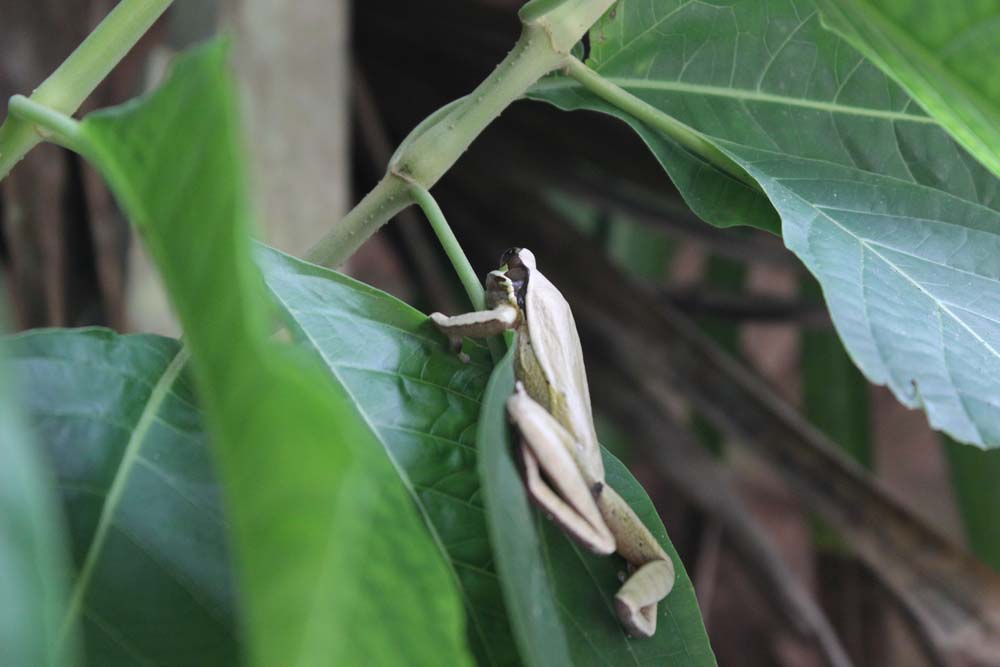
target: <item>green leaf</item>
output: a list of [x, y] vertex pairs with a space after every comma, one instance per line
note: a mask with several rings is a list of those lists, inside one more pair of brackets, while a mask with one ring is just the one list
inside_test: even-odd
[[[496, 398], [504, 389], [496, 384], [492, 401], [483, 395], [492, 369], [487, 350], [467, 340], [465, 348], [472, 362], [462, 365], [424, 315], [384, 293], [329, 270], [296, 259], [264, 247], [257, 255], [268, 287], [275, 296], [295, 337], [320, 357], [350, 391], [411, 489], [461, 582], [469, 619], [469, 635], [480, 665], [521, 665], [513, 637], [517, 636], [524, 660], [543, 660], [540, 664], [558, 664], [557, 635], [546, 635], [552, 614], [522, 616], [524, 609], [508, 614], [519, 631], [515, 634], [501, 612], [511, 586], [522, 586], [517, 599], [543, 605], [539, 582], [515, 564], [512, 575], [498, 574], [496, 535], [492, 553], [478, 469], [493, 471], [498, 448], [493, 440], [487, 448], [480, 439], [481, 462], [475, 451], [477, 420], [492, 405], [492, 429], [497, 429]], [[619, 585], [616, 573], [624, 566], [615, 558], [597, 558], [578, 552], [550, 522], [538, 522], [550, 557], [546, 575], [556, 589], [573, 665], [647, 663], [653, 656], [689, 652], [693, 664], [714, 664], [693, 591], [653, 507], [639, 485], [616, 460], [607, 459], [608, 479], [633, 506], [674, 559], [678, 572], [675, 588], [661, 608], [660, 628], [654, 640], [627, 641], [607, 604]], [[525, 648], [525, 633], [536, 633], [553, 646]], [[501, 527], [519, 534], [524, 524], [514, 517]], [[508, 477], [503, 483], [504, 493], [513, 488], [524, 498], [519, 479], [515, 485]], [[591, 572], [601, 578], [601, 589], [591, 580]], [[513, 504], [502, 503], [501, 512], [512, 512]]]
[[184, 328], [224, 490], [249, 656], [256, 665], [469, 665], [463, 639], [463, 621], [454, 583], [373, 434], [345, 387], [289, 346], [271, 341], [266, 296], [251, 257], [247, 200], [232, 78], [226, 65], [226, 43], [215, 42], [179, 59], [164, 87], [143, 101], [89, 115], [80, 125], [86, 154], [98, 165], [141, 234], [161, 273]]
[[945, 452], [950, 465], [952, 484], [968, 543], [974, 554], [1000, 573], [1000, 524], [997, 520], [996, 511], [1000, 504], [1000, 450], [982, 451], [944, 438]]
[[510, 455], [510, 436], [506, 411], [506, 401], [514, 391], [513, 350], [513, 345], [498, 364], [484, 393], [476, 439], [480, 454], [478, 469], [485, 499], [488, 527], [505, 600], [525, 664], [531, 667], [567, 667], [573, 665], [558, 601], [555, 597], [549, 572], [544, 561], [541, 538], [536, 529], [535, 512], [530, 508], [523, 483]]
[[[1000, 326], [995, 315], [1000, 305], [1000, 183], [967, 154], [895, 84], [840, 38], [821, 27], [817, 8], [811, 1], [747, 0], [714, 4], [693, 1], [651, 0], [621, 3], [592, 32], [591, 68], [630, 94], [632, 112], [651, 109], [652, 117], [677, 120], [743, 168], [758, 184], [780, 215], [784, 240], [818, 278], [839, 333], [854, 361], [874, 383], [888, 385], [904, 405], [926, 408], [931, 424], [963, 441], [987, 447], [1000, 446], [1000, 372]], [[686, 195], [719, 186], [720, 169], [707, 169], [692, 180], [688, 164], [694, 157], [676, 145], [664, 145], [656, 154]], [[559, 76], [543, 83], [533, 94], [564, 107], [608, 111], [608, 104], [574, 80]]]
[[78, 664], [75, 627], [63, 627], [68, 577], [68, 566], [60, 516], [51, 480], [21, 412], [21, 405], [16, 404], [10, 388], [10, 379], [14, 374], [7, 359], [8, 353], [6, 342], [0, 345], [0, 484], [0, 656], [4, 664], [46, 667], [67, 667]]
[[[620, 586], [625, 564], [618, 556], [598, 557], [577, 546], [553, 523], [544, 519], [539, 510], [530, 511], [526, 492], [509, 453], [506, 401], [515, 386], [510, 352], [497, 367], [486, 391], [478, 437], [482, 457], [480, 467], [494, 552], [516, 634], [528, 664], [539, 667], [564, 664], [613, 667], [628, 665], [716, 665], [704, 627], [693, 587], [653, 505], [638, 483], [615, 457], [603, 449], [607, 482], [630, 504], [670, 556], [677, 570], [674, 590], [659, 604], [656, 635], [648, 639], [630, 640], [621, 627], [614, 609], [614, 596]], [[565, 657], [567, 643], [571, 658]]]
[[1000, 86], [997, 79], [997, 68], [1000, 64], [1000, 3], [980, 0], [951, 0], [947, 2], [932, 0], [819, 0], [825, 25], [842, 35], [906, 89], [910, 95], [973, 155], [996, 175], [1000, 177]]
[[103, 665], [235, 665], [239, 663], [236, 635], [236, 612], [226, 540], [226, 524], [201, 415], [185, 363], [187, 357], [176, 340], [148, 335], [120, 336], [104, 328], [80, 330], [40, 330], [16, 336], [10, 342], [12, 366], [40, 441], [46, 446], [48, 464], [54, 472], [68, 521], [77, 571], [67, 612], [60, 615], [60, 624], [81, 625], [88, 664]]
[[424, 315], [384, 293], [349, 278], [262, 246], [257, 255], [267, 286], [279, 304], [294, 337], [318, 356], [349, 392], [388, 453], [433, 534], [440, 552], [448, 558], [454, 578], [460, 583], [468, 620], [468, 638], [480, 666], [518, 665], [517, 652], [503, 610], [503, 603], [490, 549], [476, 471], [475, 429], [482, 395], [492, 367], [488, 352], [480, 346], [466, 345], [471, 361], [463, 365]]

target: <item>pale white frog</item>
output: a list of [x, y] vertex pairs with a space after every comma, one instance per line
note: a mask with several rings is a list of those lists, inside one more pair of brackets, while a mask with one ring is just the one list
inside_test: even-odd
[[460, 353], [462, 337], [489, 337], [510, 329], [517, 331], [515, 357], [516, 390], [507, 403], [508, 414], [521, 437], [520, 453], [527, 490], [534, 501], [575, 540], [594, 553], [605, 555], [617, 552], [628, 562], [628, 576], [615, 596], [617, 614], [629, 635], [647, 638], [655, 633], [657, 604], [669, 593], [675, 580], [674, 565], [654, 537], [620, 495], [606, 484], [601, 451], [594, 426], [588, 386], [580, 342], [570, 307], [558, 289], [538, 271], [533, 253], [526, 249], [514, 248], [503, 253], [500, 270], [491, 271], [486, 281], [487, 310], [452, 316], [433, 313], [430, 318]]

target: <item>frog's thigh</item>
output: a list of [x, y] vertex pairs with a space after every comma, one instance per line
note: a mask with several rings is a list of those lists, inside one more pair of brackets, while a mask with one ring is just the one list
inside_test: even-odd
[[612, 487], [606, 485], [598, 501], [602, 515], [615, 536], [618, 551], [635, 569], [614, 598], [620, 620], [631, 635], [641, 637], [649, 637], [655, 632], [657, 603], [667, 595], [674, 585], [675, 575], [673, 564], [658, 542], [631, 508]]
[[570, 448], [576, 445], [572, 435], [541, 406], [527, 395], [519, 384], [518, 390], [508, 401], [508, 411], [522, 438], [521, 457], [524, 465], [526, 486], [530, 495], [558, 524], [587, 549], [599, 554], [612, 554], [615, 550], [615, 540], [601, 516], [591, 489], [570, 453]]

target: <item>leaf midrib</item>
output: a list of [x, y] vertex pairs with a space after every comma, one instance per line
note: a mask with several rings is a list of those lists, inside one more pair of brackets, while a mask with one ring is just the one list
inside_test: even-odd
[[58, 640], [60, 645], [64, 642], [70, 628], [79, 614], [93, 574], [123, 495], [132, 470], [139, 457], [139, 453], [151, 426], [155, 422], [160, 408], [187, 362], [189, 355], [186, 347], [181, 347], [177, 352], [153, 387], [127, 444], [106, 496], [86, 557], [75, 582]]
[[[804, 98], [797, 98], [755, 90], [688, 83], [677, 81], [667, 81], [605, 75], [596, 70], [595, 71], [608, 81], [628, 91], [645, 90], [659, 92], [687, 93], [727, 98], [743, 102], [747, 101], [769, 103], [862, 117], [927, 124], [937, 124], [934, 119], [925, 115], [918, 115], [895, 111], [873, 109]], [[586, 91], [585, 87], [572, 79], [561, 77], [556, 79], [543, 81], [533, 87], [532, 91], [545, 92], [567, 89]]]

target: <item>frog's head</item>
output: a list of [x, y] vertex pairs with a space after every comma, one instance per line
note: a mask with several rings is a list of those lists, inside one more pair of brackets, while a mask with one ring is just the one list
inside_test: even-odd
[[500, 262], [502, 266], [500, 270], [510, 283], [518, 306], [522, 311], [525, 307], [525, 299], [528, 288], [530, 274], [535, 268], [536, 264], [534, 254], [528, 249], [515, 247], [507, 250], [502, 254]]
[[531, 251], [525, 248], [514, 247], [508, 249], [502, 254], [500, 262], [501, 266], [506, 266], [508, 270], [524, 268], [528, 271], [534, 270], [536, 266], [535, 256]]

